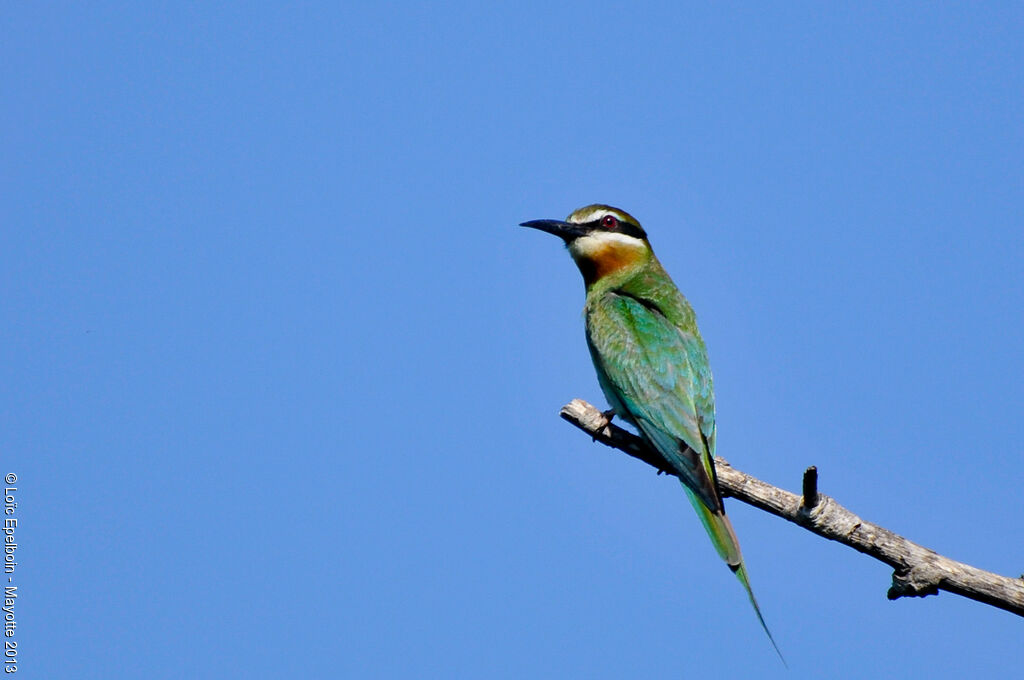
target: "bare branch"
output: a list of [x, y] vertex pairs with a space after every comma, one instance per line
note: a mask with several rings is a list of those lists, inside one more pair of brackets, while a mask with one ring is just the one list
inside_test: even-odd
[[[949, 559], [875, 524], [865, 521], [828, 496], [818, 492], [816, 467], [807, 468], [803, 478], [803, 495], [799, 496], [761, 481], [734, 468], [721, 458], [716, 458], [716, 469], [721, 493], [792, 522], [820, 536], [839, 542], [885, 563], [894, 569], [892, 585], [887, 594], [890, 600], [910, 596], [923, 597], [944, 590], [1024, 616], [1024, 578], [1009, 578]], [[657, 453], [651, 450], [641, 438], [609, 422], [603, 413], [585, 401], [575, 399], [561, 409], [561, 417], [588, 433], [594, 440], [623, 451], [665, 473], [674, 474]]]

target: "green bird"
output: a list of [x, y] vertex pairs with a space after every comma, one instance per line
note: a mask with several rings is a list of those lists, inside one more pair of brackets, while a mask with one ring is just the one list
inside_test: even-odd
[[699, 332], [694, 311], [655, 256], [642, 226], [630, 214], [611, 206], [596, 204], [577, 209], [565, 220], [534, 220], [521, 224], [562, 238], [583, 277], [586, 288], [585, 317], [587, 342], [598, 379], [614, 414], [634, 425], [644, 439], [678, 475], [716, 550], [743, 584], [759, 620], [781, 659], [781, 653], [766, 624], [750, 585], [735, 532], [727, 516], [718, 490], [714, 463], [716, 432], [712, 377], [705, 344]]

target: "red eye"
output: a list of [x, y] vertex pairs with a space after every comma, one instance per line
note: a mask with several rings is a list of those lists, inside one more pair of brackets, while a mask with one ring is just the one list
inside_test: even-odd
[[615, 216], [611, 215], [607, 215], [602, 218], [602, 226], [608, 229], [613, 229], [617, 226], [618, 222]]

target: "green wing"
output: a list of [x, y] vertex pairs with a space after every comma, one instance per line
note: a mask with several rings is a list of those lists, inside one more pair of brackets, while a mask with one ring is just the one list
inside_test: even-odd
[[722, 506], [714, 481], [713, 455], [715, 435], [713, 385], [704, 343], [695, 330], [682, 329], [672, 322], [650, 301], [618, 291], [610, 291], [588, 306], [587, 325], [588, 343], [603, 390], [617, 412], [634, 423], [680, 475], [688, 489], [712, 512], [722, 512]]

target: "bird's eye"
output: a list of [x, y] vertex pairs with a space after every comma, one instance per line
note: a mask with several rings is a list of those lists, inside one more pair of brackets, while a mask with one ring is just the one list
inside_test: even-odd
[[618, 221], [616, 217], [612, 215], [605, 215], [601, 221], [603, 227], [607, 229], [614, 229], [618, 225]]

